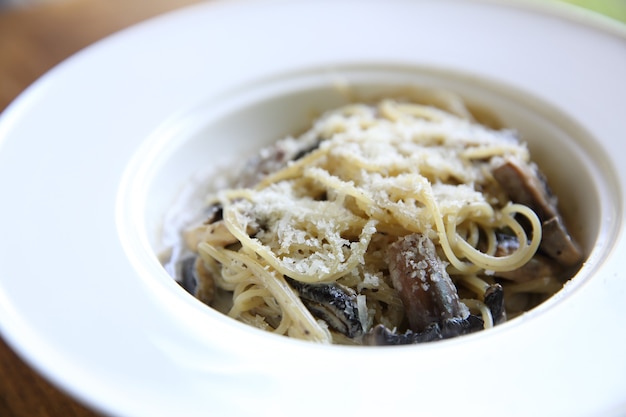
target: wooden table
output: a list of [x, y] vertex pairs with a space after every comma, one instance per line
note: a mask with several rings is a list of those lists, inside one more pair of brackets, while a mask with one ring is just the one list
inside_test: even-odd
[[[0, 111], [4, 110], [9, 103], [30, 84], [49, 69], [75, 52], [101, 38], [135, 23], [165, 12], [197, 2], [202, 0], [54, 0], [42, 5], [0, 10]], [[23, 362], [0, 337], [0, 417], [94, 417], [98, 415], [54, 387]]]

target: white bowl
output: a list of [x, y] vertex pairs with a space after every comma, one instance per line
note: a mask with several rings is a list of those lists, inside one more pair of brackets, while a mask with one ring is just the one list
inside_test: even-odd
[[[206, 415], [338, 415], [364, 412], [406, 415], [618, 415], [626, 410], [623, 393], [626, 388], [626, 334], [619, 330], [626, 284], [620, 276], [625, 266], [619, 255], [626, 249], [623, 224], [626, 169], [619, 159], [626, 147], [622, 138], [626, 122], [620, 115], [626, 96], [626, 31], [595, 20], [543, 8], [478, 1], [269, 1], [212, 3], [196, 6], [120, 33], [80, 53], [45, 76], [13, 104], [0, 118], [0, 187], [4, 204], [0, 225], [0, 328], [5, 338], [30, 364], [76, 397], [107, 413], [132, 416]], [[559, 196], [562, 209], [578, 233], [588, 257], [581, 270], [561, 292], [531, 312], [486, 332], [426, 345], [383, 348], [323, 346], [273, 335], [224, 317], [188, 295], [168, 275], [158, 261], [163, 217], [186, 185], [194, 189], [197, 172], [224, 165], [266, 143], [306, 127], [314, 115], [346, 100], [336, 87], [346, 85], [365, 96], [411, 85], [446, 88], [493, 109], [507, 125], [519, 129]]]

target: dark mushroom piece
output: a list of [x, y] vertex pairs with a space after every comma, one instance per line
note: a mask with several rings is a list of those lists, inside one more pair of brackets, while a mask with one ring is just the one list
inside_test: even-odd
[[474, 315], [470, 315], [465, 319], [456, 318], [444, 320], [442, 323], [431, 323], [427, 328], [420, 332], [415, 332], [409, 329], [404, 333], [397, 333], [380, 324], [371, 329], [363, 338], [363, 344], [374, 346], [401, 345], [423, 343], [452, 338], [482, 330], [484, 327], [484, 323], [482, 319]]
[[189, 257], [181, 261], [180, 265], [181, 271], [180, 275], [181, 279], [179, 283], [186, 291], [208, 305], [212, 302], [215, 296], [215, 284], [212, 276], [204, 266], [202, 259], [198, 256]]
[[192, 257], [188, 257], [180, 262], [180, 268], [181, 272], [180, 275], [181, 279], [179, 283], [187, 292], [195, 296], [196, 290], [198, 286], [198, 281], [196, 272], [195, 268], [196, 256]]
[[[522, 266], [516, 269], [509, 271], [498, 271], [494, 272], [494, 276], [520, 283], [525, 282], [542, 277], [560, 277], [564, 272], [564, 267], [551, 258], [538, 253], [532, 259]], [[497, 240], [495, 256], [507, 256], [519, 249], [519, 242], [516, 236], [501, 234], [496, 235]]]
[[509, 158], [494, 168], [492, 172], [494, 177], [512, 201], [526, 205], [534, 211], [542, 222], [542, 241], [540, 247], [543, 252], [561, 264], [567, 266], [577, 265], [582, 259], [582, 251], [566, 229], [557, 208], [557, 201], [548, 186], [545, 178], [534, 164], [527, 164], [517, 159]]
[[[460, 300], [455, 286], [445, 269], [445, 265], [437, 255], [433, 242], [424, 234], [413, 234], [398, 239], [389, 247], [388, 258], [391, 280], [403, 303], [410, 329], [403, 333], [398, 333], [378, 324], [365, 335], [362, 342], [367, 345], [397, 345], [421, 343], [452, 338], [484, 329], [484, 322], [480, 317], [470, 314], [468, 309]], [[501, 285], [490, 287], [486, 302], [494, 315], [501, 316], [504, 310]]]
[[251, 187], [259, 183], [262, 179], [271, 174], [278, 171], [286, 166], [288, 162], [297, 160], [318, 148], [321, 142], [320, 138], [313, 140], [309, 140], [288, 138], [277, 142], [271, 146], [263, 149], [256, 155], [247, 161], [239, 177], [238, 187]]
[[363, 327], [359, 317], [356, 299], [356, 295], [353, 290], [336, 283], [310, 284], [301, 282], [288, 278], [287, 281], [298, 293], [303, 303], [314, 316], [325, 321], [330, 328], [350, 338], [354, 338], [362, 335], [363, 331]]
[[504, 293], [503, 288], [500, 284], [496, 283], [489, 286], [486, 290], [484, 294], [484, 303], [489, 309], [491, 313], [494, 325], [500, 324], [506, 321], [507, 317], [504, 302]]
[[223, 206], [218, 202], [212, 204], [205, 209], [205, 217], [204, 224], [208, 225], [219, 221], [223, 220]]
[[455, 286], [446, 270], [445, 265], [437, 255], [433, 242], [426, 236], [422, 234], [412, 234], [400, 238], [388, 248], [388, 259], [390, 275], [394, 287], [398, 292], [404, 306], [410, 329], [415, 332], [423, 332], [434, 323], [442, 323], [447, 320], [456, 319], [466, 319], [469, 315], [469, 310], [460, 300]]
[[542, 232], [543, 236], [541, 244], [541, 250], [547, 255], [565, 266], [574, 266], [580, 263], [582, 256], [581, 250], [568, 233], [561, 217], [555, 216], [542, 222]]
[[319, 138], [317, 140], [311, 143], [305, 143], [299, 148], [298, 152], [294, 155], [293, 154], [292, 160], [295, 161], [302, 158], [308, 154], [319, 148], [320, 145], [323, 139]]

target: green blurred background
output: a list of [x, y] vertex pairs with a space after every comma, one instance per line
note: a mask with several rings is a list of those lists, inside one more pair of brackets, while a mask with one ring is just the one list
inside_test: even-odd
[[585, 8], [598, 13], [603, 14], [621, 22], [626, 23], [626, 0], [561, 0], [567, 3], [577, 6]]

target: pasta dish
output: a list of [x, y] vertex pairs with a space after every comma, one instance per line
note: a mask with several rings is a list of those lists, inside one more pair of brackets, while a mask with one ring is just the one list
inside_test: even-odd
[[280, 140], [253, 157], [233, 183], [208, 195], [204, 221], [183, 230], [185, 254], [176, 259], [176, 279], [193, 295], [231, 317], [267, 331], [321, 343], [380, 345], [418, 343], [450, 338], [491, 327], [526, 312], [559, 290], [581, 264], [582, 252], [569, 233], [557, 208], [557, 202], [523, 141], [511, 130], [481, 124], [480, 115], [455, 98], [442, 106], [391, 99], [348, 105], [323, 114], [304, 134]]

